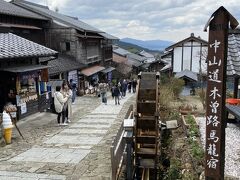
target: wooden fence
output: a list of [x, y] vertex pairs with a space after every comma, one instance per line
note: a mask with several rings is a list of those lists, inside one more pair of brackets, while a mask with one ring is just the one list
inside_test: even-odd
[[[117, 134], [114, 139], [110, 148], [111, 157], [112, 175], [112, 180], [117, 180], [119, 176], [121, 169], [122, 166], [125, 160], [124, 159], [124, 154], [126, 147], [126, 143], [123, 137], [124, 137], [124, 123], [122, 123], [121, 126], [118, 131]], [[133, 118], [133, 105], [131, 105], [128, 110], [125, 116], [125, 119]]]

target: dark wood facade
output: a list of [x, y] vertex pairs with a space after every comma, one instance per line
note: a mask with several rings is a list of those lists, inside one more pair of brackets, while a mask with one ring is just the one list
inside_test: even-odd
[[19, 36], [40, 44], [44, 45], [46, 44], [45, 39], [45, 29], [48, 25], [49, 24], [48, 20], [32, 19], [33, 18], [20, 17], [11, 15], [7, 15], [3, 14], [0, 13], [0, 33], [6, 33], [10, 32]]
[[[47, 85], [48, 78], [46, 78], [48, 75], [48, 71], [47, 66], [39, 68], [30, 68], [34, 66], [37, 67], [38, 65], [38, 58], [25, 58], [23, 59], [5, 59], [5, 63], [0, 63], [0, 96], [1, 100], [0, 105], [1, 112], [5, 104], [10, 103], [16, 105], [18, 110], [17, 113], [17, 118], [21, 119], [37, 112], [47, 110], [45, 109], [50, 108], [51, 93], [48, 93], [46, 83]], [[15, 66], [17, 68], [10, 69]], [[28, 69], [25, 67], [31, 67]]]

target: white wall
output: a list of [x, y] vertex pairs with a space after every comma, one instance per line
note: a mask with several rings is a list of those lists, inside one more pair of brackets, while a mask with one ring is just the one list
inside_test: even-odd
[[184, 47], [183, 52], [183, 69], [181, 70], [187, 70], [185, 69], [190, 70], [191, 62], [191, 47]]
[[200, 54], [200, 47], [194, 47], [193, 50], [193, 54], [192, 67], [192, 71], [198, 73], [199, 73], [199, 68]]
[[[193, 43], [189, 42], [184, 43], [183, 50], [183, 65], [182, 62], [182, 47], [175, 47], [173, 52], [174, 52], [173, 72], [180, 72], [186, 69], [194, 72], [199, 73], [200, 50], [201, 43], [194, 41]], [[202, 57], [201, 65], [202, 63], [202, 69], [203, 71], [207, 69], [206, 68], [205, 57], [202, 56], [201, 59]], [[192, 67], [190, 67], [191, 63], [191, 44], [193, 45], [192, 50]], [[205, 51], [203, 50], [208, 48], [206, 47], [202, 47], [202, 51]]]
[[182, 57], [182, 48], [180, 47], [175, 47], [173, 53], [174, 51], [174, 57], [173, 68], [173, 72], [180, 72], [181, 70], [181, 63], [182, 59], [181, 61]]

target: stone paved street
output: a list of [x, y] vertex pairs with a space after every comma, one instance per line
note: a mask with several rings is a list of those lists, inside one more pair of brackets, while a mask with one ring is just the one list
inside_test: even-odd
[[120, 126], [130, 104], [134, 103], [134, 94], [128, 94], [125, 98], [120, 101], [121, 105], [115, 105], [114, 101], [109, 97], [107, 105], [101, 103], [99, 98], [86, 96], [77, 98], [77, 102], [73, 107], [74, 116], [69, 126], [57, 126], [56, 119], [56, 115], [51, 113], [40, 113], [23, 120], [18, 123], [19, 127], [25, 137], [25, 141], [21, 138], [15, 129], [13, 135], [12, 144], [0, 148], [0, 179], [21, 179], [28, 180], [32, 179], [36, 180], [57, 179], [61, 180], [68, 179], [92, 179], [96, 180], [105, 179], [111, 179], [110, 145], [117, 131]]

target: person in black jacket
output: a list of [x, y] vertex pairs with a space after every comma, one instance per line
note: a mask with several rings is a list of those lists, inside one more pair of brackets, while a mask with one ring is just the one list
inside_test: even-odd
[[136, 92], [137, 80], [135, 78], [132, 82], [133, 92], [134, 94]]
[[120, 93], [120, 91], [118, 86], [117, 84], [114, 88], [113, 93], [115, 100], [115, 105], [119, 104], [120, 105], [119, 99]]

